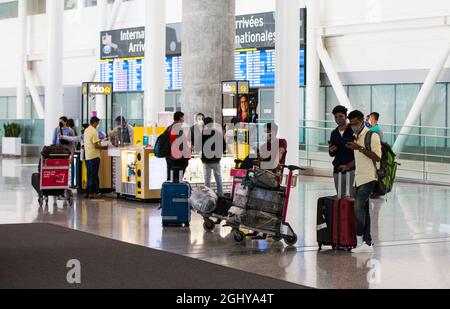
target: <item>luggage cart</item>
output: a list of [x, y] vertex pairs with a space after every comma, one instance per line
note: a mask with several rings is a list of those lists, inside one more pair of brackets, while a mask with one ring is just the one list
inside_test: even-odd
[[[287, 245], [293, 246], [298, 242], [298, 237], [290, 225], [286, 220], [288, 209], [291, 189], [296, 187], [298, 180], [298, 174], [294, 175], [295, 172], [303, 170], [302, 168], [295, 166], [282, 166], [289, 171], [287, 177], [285, 186], [281, 186], [279, 191], [277, 192], [283, 196], [282, 207], [282, 211], [276, 217], [277, 221], [272, 226], [272, 228], [262, 228], [259, 226], [253, 226], [240, 222], [237, 227], [233, 227], [234, 238], [236, 242], [243, 242], [248, 236], [240, 229], [245, 229], [264, 234], [276, 241], [284, 240]], [[256, 210], [252, 212], [255, 214], [258, 212], [262, 215], [273, 216], [272, 214], [268, 214], [263, 211]], [[249, 216], [251, 211], [251, 210], [245, 208], [244, 214], [240, 217]], [[230, 224], [231, 226], [236, 225]]]
[[[237, 228], [236, 226], [228, 223], [229, 214], [224, 211], [220, 213], [216, 211], [209, 213], [202, 213], [198, 211], [196, 212], [203, 217], [204, 221], [203, 226], [206, 231], [213, 232], [217, 225], [219, 225], [223, 222], [227, 222], [224, 226], [227, 227]], [[220, 210], [220, 203], [222, 202], [224, 203], [229, 202], [231, 207], [235, 192], [238, 187], [246, 176], [249, 170], [235, 169], [231, 169], [231, 175], [233, 178], [231, 192], [229, 197], [223, 197], [219, 198], [219, 203], [218, 207]]]
[[40, 171], [38, 175], [34, 175], [33, 181], [33, 186], [39, 194], [38, 202], [41, 208], [45, 203], [48, 206], [49, 197], [56, 197], [64, 196], [66, 202], [68, 202], [71, 206], [73, 200], [71, 192], [69, 189], [70, 165], [70, 155], [62, 154], [52, 154], [41, 158]]

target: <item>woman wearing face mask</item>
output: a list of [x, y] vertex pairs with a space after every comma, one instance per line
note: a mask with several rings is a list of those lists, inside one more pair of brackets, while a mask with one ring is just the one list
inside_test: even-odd
[[341, 171], [343, 174], [341, 186], [341, 192], [346, 192], [346, 177], [350, 177], [350, 183], [351, 185], [350, 192], [353, 197], [354, 191], [352, 184], [353, 184], [355, 177], [355, 160], [354, 151], [346, 147], [346, 143], [353, 141], [354, 137], [354, 132], [349, 124], [347, 115], [348, 111], [344, 106], [338, 106], [333, 109], [333, 114], [338, 127], [331, 133], [331, 137], [329, 143], [329, 155], [334, 158], [333, 162], [335, 186], [337, 191], [339, 186], [338, 179], [339, 179], [338, 175]]

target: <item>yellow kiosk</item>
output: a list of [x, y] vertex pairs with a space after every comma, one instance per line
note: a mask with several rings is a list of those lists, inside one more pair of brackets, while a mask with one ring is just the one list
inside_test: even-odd
[[153, 148], [156, 141], [157, 137], [163, 133], [168, 125], [164, 119], [173, 119], [173, 113], [160, 113], [158, 117], [160, 120], [156, 129], [151, 128], [137, 127], [134, 128], [134, 145], [110, 151], [110, 156], [115, 157], [115, 191], [118, 197], [134, 200], [144, 201], [152, 201], [161, 199], [161, 189], [162, 185], [167, 179], [167, 168], [165, 159], [156, 158]]

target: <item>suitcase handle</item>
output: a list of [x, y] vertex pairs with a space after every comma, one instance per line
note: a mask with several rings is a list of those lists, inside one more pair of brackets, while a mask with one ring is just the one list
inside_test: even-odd
[[[339, 171], [338, 176], [338, 199], [342, 199], [344, 197], [349, 197], [351, 196], [350, 189], [351, 184], [350, 183], [350, 175], [348, 172], [344, 173], [341, 171]], [[342, 177], [345, 173], [346, 175], [346, 189], [345, 196], [343, 196], [342, 189]]]

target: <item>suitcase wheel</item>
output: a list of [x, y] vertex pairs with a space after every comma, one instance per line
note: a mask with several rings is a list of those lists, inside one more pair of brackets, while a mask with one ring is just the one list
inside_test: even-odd
[[246, 237], [245, 233], [243, 233], [243, 232], [239, 230], [235, 230], [234, 233], [234, 238], [236, 242], [240, 243], [244, 241]]
[[215, 223], [211, 220], [209, 218], [205, 218], [204, 221], [203, 226], [206, 231], [210, 232], [214, 231], [215, 227]]
[[333, 244], [332, 249], [336, 251], [337, 249], [338, 251], [338, 247], [334, 245]]
[[284, 239], [287, 245], [292, 246], [293, 246], [297, 243], [298, 239], [297, 235], [295, 234], [291, 235], [293, 236], [286, 236]]

